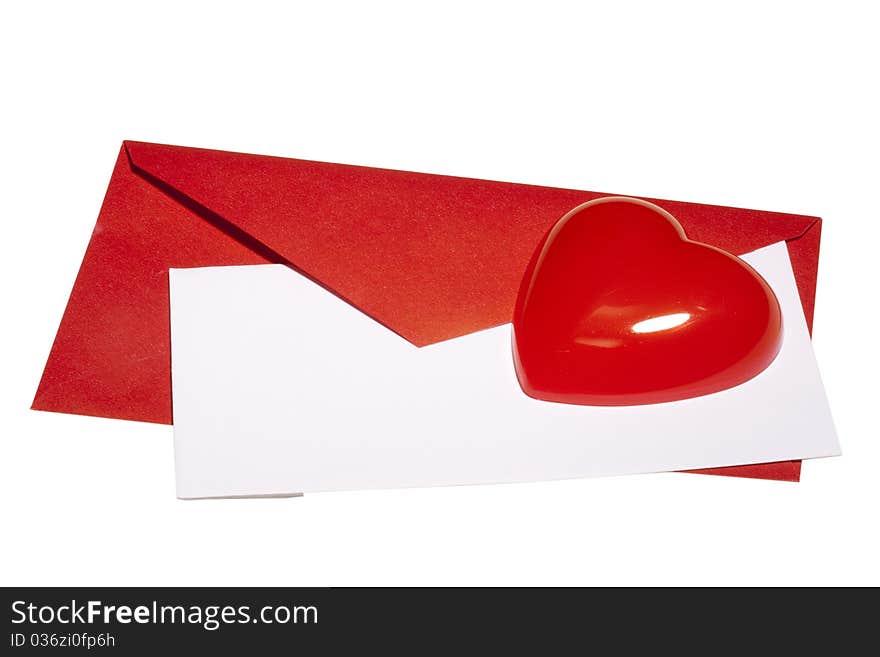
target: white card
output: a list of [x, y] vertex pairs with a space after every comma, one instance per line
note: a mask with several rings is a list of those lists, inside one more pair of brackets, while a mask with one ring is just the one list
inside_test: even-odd
[[784, 320], [784, 346], [770, 367], [754, 379], [732, 389], [689, 400], [634, 407], [588, 407], [529, 399], [520, 389], [513, 368], [510, 324], [418, 349], [313, 282], [282, 265], [237, 266], [171, 270], [172, 373], [177, 491], [180, 498], [279, 495], [317, 491], [529, 481], [677, 470], [839, 455], [838, 443], [812, 349], [786, 247], [780, 242], [743, 257], [764, 276], [779, 298]]

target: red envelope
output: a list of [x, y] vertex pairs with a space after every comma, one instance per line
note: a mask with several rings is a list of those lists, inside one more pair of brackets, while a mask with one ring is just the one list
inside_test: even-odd
[[[520, 281], [533, 250], [552, 224], [575, 205], [607, 194], [127, 141], [122, 147], [97, 221], [33, 403], [34, 409], [171, 424], [172, 420], [168, 268], [277, 263], [292, 266], [418, 347], [510, 322]], [[690, 238], [739, 254], [786, 239], [808, 326], [812, 323], [821, 223], [814, 217], [651, 199], [678, 218]], [[798, 481], [800, 461], [720, 468], [701, 472]]]

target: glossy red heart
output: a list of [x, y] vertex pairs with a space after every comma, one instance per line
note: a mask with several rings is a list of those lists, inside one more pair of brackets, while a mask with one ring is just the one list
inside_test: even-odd
[[782, 343], [782, 320], [778, 302], [767, 282], [744, 261], [717, 248], [689, 240], [675, 218], [656, 205], [637, 199], [609, 196], [580, 205], [561, 218], [538, 247], [525, 274], [515, 308], [513, 349], [517, 376], [525, 394], [541, 400], [577, 404], [610, 406], [658, 403], [704, 395], [736, 386], [758, 375], [773, 361]]

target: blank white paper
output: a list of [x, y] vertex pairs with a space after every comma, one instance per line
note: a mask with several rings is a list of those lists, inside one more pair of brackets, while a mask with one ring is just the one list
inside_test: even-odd
[[510, 324], [419, 349], [293, 270], [281, 265], [236, 266], [171, 270], [172, 373], [177, 494], [182, 498], [279, 495], [317, 491], [529, 481], [666, 471], [839, 455], [839, 445], [813, 353], [786, 247], [780, 242], [743, 257], [764, 276], [779, 298], [784, 320], [784, 341], [780, 353], [768, 369], [750, 381], [729, 390], [689, 400], [635, 407], [587, 407], [533, 400], [522, 393], [513, 370]]

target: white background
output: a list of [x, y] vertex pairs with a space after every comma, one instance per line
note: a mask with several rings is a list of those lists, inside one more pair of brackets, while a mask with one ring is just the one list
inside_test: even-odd
[[[147, 3], [4, 3], [0, 12], [0, 170], [3, 227], [0, 422], [0, 584], [239, 584], [270, 585], [418, 584], [880, 584], [877, 507], [880, 494], [878, 431], [877, 189], [880, 173], [877, 18], [870, 3], [701, 3], [432, 3], [282, 4], [153, 2]], [[125, 138], [820, 215], [825, 218], [814, 339], [845, 455], [805, 464], [802, 484], [671, 474], [535, 484], [324, 494], [297, 499], [182, 502], [175, 499], [171, 427], [35, 412], [28, 409], [102, 199], [121, 140]]]

